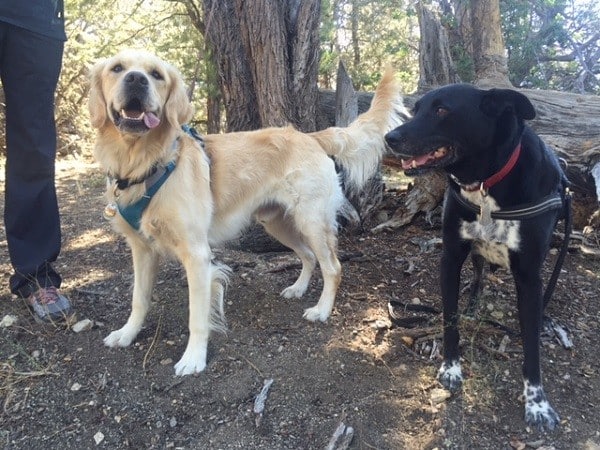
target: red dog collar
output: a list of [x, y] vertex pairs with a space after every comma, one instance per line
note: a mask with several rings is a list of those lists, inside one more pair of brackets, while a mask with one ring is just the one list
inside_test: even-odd
[[514, 167], [520, 155], [521, 149], [521, 142], [519, 141], [511, 156], [505, 165], [497, 172], [483, 182], [466, 185], [459, 183], [455, 177], [452, 177], [455, 182], [465, 191], [472, 192], [480, 190], [485, 194], [494, 185], [501, 181]]

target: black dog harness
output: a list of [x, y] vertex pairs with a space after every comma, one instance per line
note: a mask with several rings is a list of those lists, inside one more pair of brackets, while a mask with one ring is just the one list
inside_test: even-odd
[[[552, 274], [544, 293], [544, 306], [548, 303], [553, 292], [565, 257], [567, 252], [572, 226], [571, 195], [568, 180], [563, 176], [563, 190], [562, 195], [558, 192], [549, 195], [536, 202], [490, 212], [491, 218], [499, 220], [522, 220], [529, 219], [553, 210], [562, 209], [565, 229], [563, 242]], [[466, 185], [461, 183], [455, 176], [450, 175], [450, 179], [461, 188], [469, 192], [480, 191], [482, 196], [487, 196], [489, 188], [501, 181], [514, 167], [519, 157], [521, 149], [520, 141], [506, 164], [495, 174], [483, 182]], [[455, 200], [466, 210], [481, 216], [482, 208], [466, 199], [461, 195], [459, 190], [449, 186], [448, 189]]]

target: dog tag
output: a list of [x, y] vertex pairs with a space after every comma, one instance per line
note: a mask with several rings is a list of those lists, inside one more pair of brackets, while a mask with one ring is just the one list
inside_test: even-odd
[[484, 197], [480, 207], [481, 209], [480, 222], [484, 227], [489, 225], [492, 224], [491, 211], [491, 206], [489, 201]]
[[114, 218], [117, 212], [117, 205], [114, 203], [109, 203], [105, 208], [103, 212], [103, 215], [105, 219], [109, 220], [113, 218]]

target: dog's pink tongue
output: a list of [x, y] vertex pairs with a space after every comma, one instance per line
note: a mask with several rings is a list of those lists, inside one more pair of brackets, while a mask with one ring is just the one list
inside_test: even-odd
[[432, 159], [431, 154], [426, 154], [417, 157], [402, 161], [402, 168], [406, 170], [420, 166], [427, 163], [428, 161]]
[[150, 112], [146, 112], [143, 119], [146, 126], [151, 129], [156, 127], [160, 124], [160, 120], [154, 113]]

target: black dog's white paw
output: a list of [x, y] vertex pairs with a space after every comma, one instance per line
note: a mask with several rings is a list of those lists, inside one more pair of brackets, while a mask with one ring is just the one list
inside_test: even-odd
[[459, 361], [444, 361], [438, 372], [438, 379], [443, 386], [447, 389], [451, 391], [457, 391], [461, 387], [463, 379], [461, 367]]
[[552, 407], [547, 399], [542, 387], [540, 386], [528, 385], [526, 382], [524, 391], [525, 405], [525, 423], [542, 431], [546, 429], [550, 431], [554, 430], [561, 420], [558, 415]]

